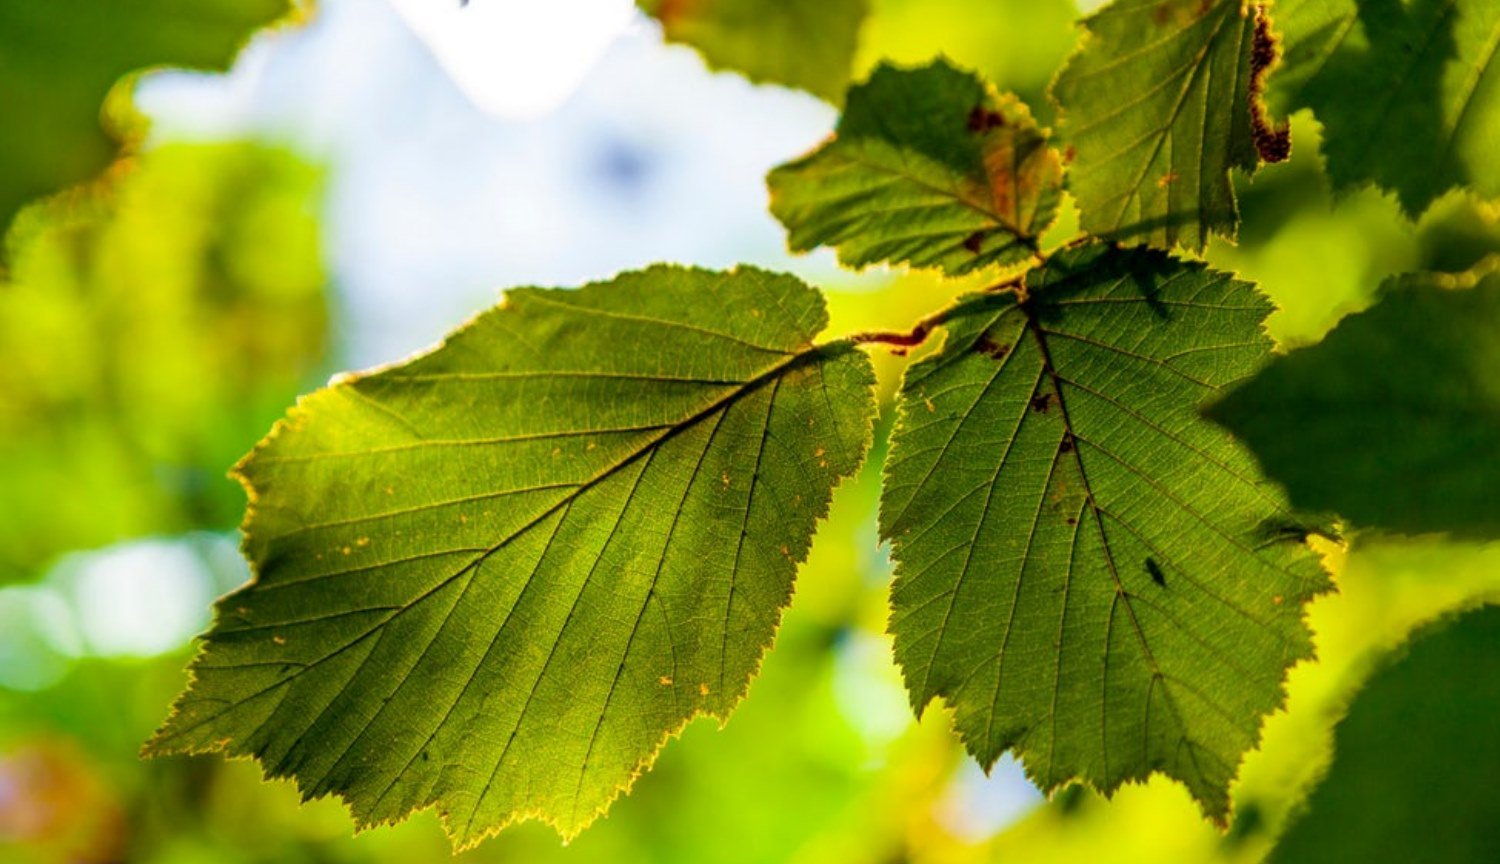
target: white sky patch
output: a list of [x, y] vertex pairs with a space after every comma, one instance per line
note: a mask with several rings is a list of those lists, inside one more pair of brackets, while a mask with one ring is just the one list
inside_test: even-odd
[[69, 586], [79, 628], [89, 653], [106, 656], [150, 656], [177, 648], [208, 625], [214, 575], [198, 552], [188, 543], [162, 540], [141, 540], [90, 553], [80, 553], [63, 560], [55, 577]]
[[457, 0], [390, 0], [393, 7], [430, 49], [461, 90], [481, 109], [501, 118], [539, 116], [558, 106], [577, 89], [610, 44], [635, 21], [632, 0], [471, 0], [466, 5]]

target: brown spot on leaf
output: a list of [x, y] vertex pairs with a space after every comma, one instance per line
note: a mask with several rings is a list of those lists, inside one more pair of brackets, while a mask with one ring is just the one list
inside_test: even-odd
[[1032, 410], [1044, 414], [1048, 413], [1053, 401], [1053, 394], [1049, 393], [1040, 393], [1033, 396], [1030, 401], [1030, 406]]
[[1003, 114], [981, 104], [975, 106], [968, 115], [966, 124], [969, 131], [976, 134], [983, 133], [995, 128], [1005, 126], [1007, 121]]
[[1070, 432], [1064, 435], [1059, 446], [1059, 452], [1064, 454], [1073, 452], [1075, 448], [1074, 440]]
[[1255, 27], [1250, 62], [1249, 108], [1251, 115], [1253, 141], [1260, 159], [1267, 163], [1282, 162], [1289, 158], [1291, 146], [1289, 121], [1272, 124], [1264, 98], [1266, 76], [1279, 63], [1281, 52], [1280, 39], [1273, 31], [1269, 13], [1264, 5], [1255, 5]]
[[978, 353], [996, 360], [1004, 359], [1012, 349], [1008, 343], [997, 343], [986, 336], [981, 336], [975, 347]]
[[975, 231], [966, 237], [963, 243], [964, 248], [973, 254], [977, 255], [981, 253], [982, 249], [982, 244], [986, 233], [982, 231]]

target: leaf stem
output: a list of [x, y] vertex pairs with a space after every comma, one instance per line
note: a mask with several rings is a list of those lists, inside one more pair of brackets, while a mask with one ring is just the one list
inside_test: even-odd
[[[943, 325], [959, 311], [967, 306], [974, 295], [967, 295], [918, 320], [910, 329], [903, 331], [866, 331], [853, 334], [843, 340], [856, 345], [881, 344], [890, 346], [899, 354], [924, 343], [934, 330]], [[1015, 293], [1020, 301], [1025, 299], [1024, 272], [983, 289], [982, 294]]]

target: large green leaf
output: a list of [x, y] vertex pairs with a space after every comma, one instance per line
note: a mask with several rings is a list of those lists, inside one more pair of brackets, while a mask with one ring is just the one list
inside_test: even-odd
[[119, 144], [101, 123], [101, 106], [116, 81], [130, 72], [166, 65], [216, 71], [226, 68], [250, 33], [288, 14], [289, 0], [47, 0], [0, 0], [0, 103], [6, 115], [4, 135], [0, 135], [0, 235], [4, 234], [16, 212], [27, 202], [98, 174], [114, 157]]
[[1281, 705], [1284, 670], [1312, 653], [1301, 606], [1330, 584], [1278, 491], [1260, 478], [1250, 455], [1197, 413], [1199, 403], [1260, 365], [1271, 345], [1260, 326], [1271, 305], [1248, 284], [1148, 249], [1121, 250], [1097, 244], [1062, 251], [1026, 278], [1024, 303], [1010, 293], [974, 295], [949, 318], [944, 349], [912, 367], [902, 388], [882, 504], [881, 529], [897, 562], [890, 627], [914, 707], [944, 697], [968, 750], [986, 767], [1011, 748], [1045, 791], [1079, 778], [1106, 792], [1159, 770], [1184, 782], [1207, 814], [1222, 823], [1228, 811], [1228, 787], [1243, 754], [1256, 743], [1262, 716]]
[[694, 46], [712, 68], [741, 72], [752, 81], [780, 84], [804, 89], [834, 104], [840, 104], [849, 80], [860, 28], [868, 12], [868, 0], [637, 0], [639, 7], [661, 22], [665, 39]]
[[699, 713], [726, 719], [760, 662], [835, 482], [857, 468], [867, 444], [873, 411], [870, 364], [850, 344], [810, 345], [827, 320], [820, 295], [794, 278], [751, 269], [725, 273], [660, 266], [574, 291], [519, 289], [424, 357], [370, 375], [349, 377], [307, 398], [239, 468], [253, 501], [244, 531], [256, 579], [221, 603], [188, 691], [148, 749], [154, 753], [213, 750], [258, 756], [270, 777], [294, 776], [305, 796], [340, 795], [363, 825], [399, 819], [414, 809], [436, 803], [456, 844], [467, 847], [515, 819], [541, 818], [569, 837], [593, 820], [650, 762], [666, 738]]
[[1489, 0], [1278, 0], [1275, 15], [1286, 45], [1285, 67], [1272, 78], [1274, 95], [1289, 109], [1311, 107], [1324, 127], [1323, 149], [1329, 174], [1337, 190], [1370, 183], [1395, 192], [1405, 212], [1416, 216], [1451, 187], [1467, 185], [1490, 197], [1500, 190], [1500, 63], [1495, 62], [1500, 43], [1500, 5]]
[[1062, 112], [1060, 131], [1073, 150], [1068, 182], [1078, 200], [1084, 228], [1096, 235], [1166, 247], [1176, 244], [1195, 250], [1203, 248], [1212, 232], [1233, 238], [1239, 222], [1229, 170], [1253, 171], [1262, 157], [1274, 162], [1287, 157], [1286, 131], [1268, 127], [1255, 91], [1276, 51], [1265, 20], [1238, 0], [1117, 0], [1083, 21], [1087, 32], [1081, 49], [1061, 71], [1051, 90]]
[[1345, 319], [1320, 344], [1281, 357], [1209, 409], [1209, 416], [1240, 437], [1254, 452], [1269, 475], [1286, 485], [1294, 505], [1310, 511], [1335, 511], [1358, 523], [1409, 533], [1444, 531], [1466, 536], [1500, 537], [1500, 329], [1500, 274], [1491, 273], [1467, 289], [1447, 288], [1432, 276], [1397, 277], [1383, 286], [1383, 297], [1373, 308]]
[[976, 77], [941, 61], [909, 70], [881, 64], [868, 81], [852, 89], [834, 138], [807, 156], [774, 170], [768, 177], [772, 213], [787, 226], [792, 250], [807, 251], [821, 245], [836, 246], [841, 262], [855, 267], [885, 261], [939, 267], [952, 275], [1024, 259], [1036, 252], [1036, 239], [1053, 221], [1062, 183], [1061, 159], [1031, 118], [1028, 108], [1010, 96], [1000, 96]]
[[162, 146], [123, 175], [106, 203], [78, 208], [49, 203], [34, 210], [33, 228], [17, 240], [10, 280], [0, 284], [0, 436], [0, 582], [34, 578], [59, 554], [148, 534], [233, 528], [244, 498], [223, 471], [314, 377], [328, 343], [325, 284], [316, 214], [322, 179], [318, 171], [281, 150], [240, 144]]
[[1389, 861], [1413, 864], [1500, 861], [1500, 799], [1495, 796], [1495, 780], [1500, 774], [1500, 738], [1494, 734], [1495, 717], [1500, 716], [1500, 607], [1489, 606], [1426, 628], [1406, 650], [1386, 663], [1355, 698], [1335, 734], [1335, 756], [1327, 775], [1271, 855], [1270, 861], [1287, 864], [1339, 861]]

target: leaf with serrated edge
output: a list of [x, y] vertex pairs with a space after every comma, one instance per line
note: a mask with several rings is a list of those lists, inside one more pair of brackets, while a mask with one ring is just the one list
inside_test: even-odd
[[999, 95], [975, 76], [941, 60], [917, 69], [878, 66], [868, 81], [852, 88], [834, 138], [803, 158], [774, 169], [768, 177], [772, 213], [788, 228], [790, 248], [801, 253], [825, 244], [836, 248], [841, 262], [856, 267], [882, 262], [938, 267], [953, 275], [1024, 260], [1036, 252], [1036, 238], [1053, 222], [1062, 184], [1061, 157], [1032, 119], [1026, 106], [1011, 95]]
[[1272, 79], [1272, 92], [1287, 109], [1312, 108], [1323, 127], [1323, 150], [1329, 175], [1337, 191], [1370, 183], [1395, 192], [1404, 211], [1414, 218], [1451, 187], [1466, 185], [1489, 197], [1500, 193], [1500, 61], [1500, 5], [1490, 0], [1360, 3], [1355, 0], [1277, 0], [1276, 17], [1286, 45], [1285, 65]]
[[1288, 514], [1286, 502], [1232, 438], [1197, 415], [1199, 402], [1258, 367], [1271, 345], [1260, 326], [1271, 306], [1251, 285], [1149, 249], [1120, 250], [1097, 244], [1063, 250], [1025, 279], [1026, 303], [1009, 293], [974, 295], [948, 319], [944, 349], [911, 368], [901, 390], [881, 509], [881, 527], [897, 565], [889, 627], [913, 705], [919, 711], [937, 696], [947, 700], [966, 748], [984, 767], [1014, 749], [1032, 779], [1047, 792], [1078, 778], [1107, 793], [1159, 770], [1185, 783], [1208, 816], [1222, 824], [1229, 809], [1227, 788], [1244, 753], [1256, 743], [1262, 716], [1282, 704], [1284, 670], [1312, 653], [1302, 605], [1330, 584]]
[[666, 40], [694, 46], [711, 68], [738, 72], [753, 82], [778, 84], [803, 89], [836, 105], [841, 101], [851, 73], [860, 29], [868, 13], [868, 0], [637, 0], [639, 8], [660, 21]]
[[257, 578], [222, 601], [187, 690], [147, 752], [219, 751], [257, 757], [270, 777], [294, 777], [305, 797], [340, 795], [362, 826], [391, 821], [435, 803], [457, 847], [468, 847], [516, 819], [541, 818], [569, 838], [589, 823], [649, 765], [666, 738], [700, 713], [726, 719], [759, 665], [836, 481], [857, 469], [867, 445], [873, 411], [870, 363], [848, 343], [810, 344], [827, 320], [820, 294], [794, 278], [746, 268], [729, 273], [659, 266], [574, 290], [520, 289], [419, 359], [343, 381], [307, 397], [237, 469], [252, 499], [244, 544]]
[[1490, 273], [1468, 288], [1444, 287], [1444, 277], [1417, 275], [1389, 279], [1376, 306], [1345, 319], [1320, 343], [1279, 358], [1208, 408], [1208, 416], [1238, 436], [1256, 455], [1267, 474], [1286, 485], [1292, 502], [1303, 510], [1336, 512], [1359, 524], [1405, 533], [1446, 532], [1469, 538], [1500, 538], [1500, 376], [1500, 274]]
[[[1258, 163], [1251, 60], [1256, 41], [1256, 17], [1237, 0], [1116, 0], [1082, 22], [1087, 31], [1082, 47], [1070, 60], [1053, 84], [1052, 95], [1061, 110], [1060, 133], [1075, 153], [1069, 169], [1069, 187], [1078, 200], [1083, 228], [1096, 235], [1166, 248], [1176, 244], [1198, 251], [1213, 232], [1233, 238], [1239, 218], [1228, 171], [1233, 168], [1252, 172]], [[1269, 159], [1285, 158], [1285, 152], [1268, 154]]]
[[108, 0], [50, 0], [46, 2], [0, 2], [0, 100], [7, 113], [6, 132], [0, 136], [0, 235], [4, 234], [15, 214], [26, 202], [95, 176], [113, 159], [119, 146], [101, 125], [101, 105], [120, 77], [148, 68], [170, 65], [205, 70], [224, 70], [253, 31], [286, 15], [292, 6], [287, 0]]

